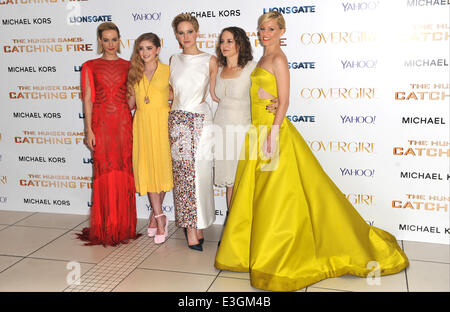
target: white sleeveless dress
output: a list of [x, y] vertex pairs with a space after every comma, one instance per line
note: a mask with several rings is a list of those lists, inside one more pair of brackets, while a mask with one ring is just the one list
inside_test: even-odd
[[251, 82], [250, 75], [255, 68], [257, 63], [253, 61], [249, 61], [243, 69], [238, 77], [229, 79], [220, 77], [223, 67], [220, 67], [217, 76], [215, 88], [215, 94], [220, 100], [217, 110], [214, 117], [214, 124], [222, 129], [214, 134], [220, 137], [216, 137], [216, 143], [214, 147], [214, 184], [220, 187], [228, 187], [234, 185], [236, 170], [243, 142], [248, 129], [251, 123], [251, 113], [250, 92]]
[[174, 186], [173, 192], [175, 211], [175, 219], [177, 227], [185, 227], [201, 229], [209, 227], [215, 220], [215, 215], [213, 181], [213, 162], [212, 147], [213, 143], [212, 126], [212, 112], [210, 106], [205, 100], [209, 90], [209, 64], [211, 56], [208, 52], [195, 55], [177, 54], [172, 56], [170, 67], [170, 84], [173, 88], [174, 96], [171, 111], [169, 115], [169, 130], [171, 149]]

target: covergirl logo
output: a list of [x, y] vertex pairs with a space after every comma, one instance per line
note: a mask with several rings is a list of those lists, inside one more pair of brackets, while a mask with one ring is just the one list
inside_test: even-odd
[[376, 94], [376, 88], [362, 88], [354, 87], [346, 88], [340, 87], [342, 88], [304, 88], [300, 89], [300, 97], [304, 99], [312, 99], [317, 100], [321, 99], [325, 100], [329, 99], [352, 100], [360, 100], [364, 99], [367, 100], [374, 99]]
[[374, 142], [361, 142], [339, 141], [321, 141], [315, 140], [313, 141], [307, 141], [308, 144], [312, 151], [317, 152], [333, 152], [354, 153], [374, 153]]
[[302, 33], [300, 36], [300, 42], [305, 45], [333, 44], [354, 44], [372, 42], [376, 41], [376, 32], [366, 32], [354, 31], [352, 32], [334, 32], [312, 33]]

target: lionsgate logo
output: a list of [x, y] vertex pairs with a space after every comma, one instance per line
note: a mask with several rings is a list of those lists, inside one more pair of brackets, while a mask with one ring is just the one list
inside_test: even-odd
[[147, 13], [133, 13], [131, 14], [133, 18], [134, 22], [141, 21], [160, 21], [161, 19], [161, 12], [149, 12]]

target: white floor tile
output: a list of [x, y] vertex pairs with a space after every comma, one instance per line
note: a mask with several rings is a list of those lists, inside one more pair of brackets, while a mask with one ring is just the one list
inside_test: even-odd
[[450, 292], [450, 264], [436, 263], [410, 260], [410, 266], [407, 270], [407, 274], [409, 290], [411, 292]]
[[211, 292], [260, 292], [264, 290], [251, 287], [250, 280], [224, 277], [219, 276], [214, 282], [208, 291]]
[[115, 292], [205, 292], [214, 280], [215, 276], [192, 274], [175, 272], [141, 269], [137, 269], [131, 274], [114, 289]]
[[442, 244], [437, 244], [418, 242], [404, 241], [404, 250], [409, 260], [419, 260], [435, 262], [450, 263], [450, 245]]
[[189, 249], [185, 240], [177, 239], [170, 239], [163, 244], [138, 267], [143, 268], [173, 271], [204, 274], [216, 275], [220, 272], [216, 269], [214, 267], [215, 256], [217, 248], [217, 243], [205, 241], [203, 245], [203, 252], [201, 252]]
[[45, 228], [24, 227], [18, 226], [10, 226], [0, 232], [0, 254], [4, 255], [25, 256], [37, 250], [56, 238], [66, 232], [66, 230]]
[[[222, 233], [223, 229], [223, 225], [216, 224], [212, 224], [209, 228], [203, 230], [204, 234], [204, 237], [205, 241], [209, 241], [218, 242], [221, 238]], [[183, 228], [178, 228], [178, 230], [170, 238], [185, 239], [184, 231]], [[217, 243], [216, 246], [217, 248]]]
[[23, 257], [4, 256], [0, 256], [0, 272], [4, 271], [4, 270], [21, 260]]
[[45, 213], [37, 213], [30, 216], [15, 224], [16, 225], [26, 226], [43, 227], [55, 228], [66, 229], [71, 229], [87, 219], [88, 219], [88, 216], [84, 215], [65, 214]]
[[71, 231], [62, 236], [38, 251], [30, 255], [30, 257], [48, 259], [53, 259], [91, 263], [98, 263], [118, 247], [109, 246], [105, 247], [103, 245], [87, 246], [84, 245], [85, 242], [76, 238], [75, 231]]
[[0, 210], [0, 224], [12, 225], [13, 224], [35, 213], [35, 212], [15, 211]]
[[[0, 274], [0, 291], [32, 292], [63, 291], [68, 285], [67, 279], [69, 274], [73, 274], [74, 270], [67, 269], [67, 262], [39, 259], [31, 259], [27, 258], [14, 265], [1, 273]], [[81, 275], [92, 267], [94, 265], [86, 264], [80, 264], [80, 271]]]
[[368, 279], [350, 275], [346, 275], [335, 278], [331, 278], [323, 280], [310, 286], [311, 287], [349, 291], [362, 292], [406, 292], [407, 288], [405, 272], [403, 271], [392, 275], [380, 276], [378, 281], [375, 277], [375, 279]]

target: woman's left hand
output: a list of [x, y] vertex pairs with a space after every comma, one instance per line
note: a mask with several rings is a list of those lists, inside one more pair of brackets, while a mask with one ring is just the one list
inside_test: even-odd
[[276, 144], [276, 140], [278, 136], [279, 127], [277, 126], [272, 126], [272, 127], [263, 145], [263, 153], [265, 157], [269, 159], [273, 157], [275, 153], [277, 147]]
[[278, 106], [278, 98], [275, 98], [271, 99], [271, 101], [272, 104], [266, 106], [266, 109], [271, 113], [276, 114], [276, 113]]

